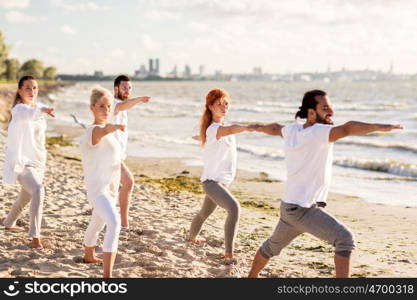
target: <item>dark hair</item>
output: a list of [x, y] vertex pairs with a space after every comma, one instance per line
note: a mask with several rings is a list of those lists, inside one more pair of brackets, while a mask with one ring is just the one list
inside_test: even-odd
[[[36, 80], [35, 77], [34, 77], [30, 75], [27, 75], [20, 78], [18, 84], [18, 89], [21, 89], [23, 86], [25, 81], [30, 80]], [[12, 107], [12, 108], [16, 105], [21, 102], [22, 99], [21, 99], [18, 91], [17, 90], [15, 97]]]
[[114, 81], [114, 87], [118, 87], [122, 81], [131, 81], [131, 79], [126, 75], [119, 75]]
[[320, 90], [312, 90], [305, 93], [302, 102], [302, 106], [299, 107], [299, 111], [296, 113], [295, 118], [299, 117], [300, 118], [307, 118], [308, 114], [308, 109], [316, 109], [316, 107], [318, 103], [315, 97], [318, 96], [324, 96], [328, 95], [324, 91]]

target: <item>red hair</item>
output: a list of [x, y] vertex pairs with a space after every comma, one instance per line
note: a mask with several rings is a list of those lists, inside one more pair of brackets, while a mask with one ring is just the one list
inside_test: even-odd
[[221, 89], [214, 89], [210, 90], [206, 97], [206, 101], [205, 108], [200, 120], [200, 136], [201, 144], [204, 145], [206, 141], [206, 132], [207, 128], [211, 125], [213, 117], [210, 109], [209, 106], [213, 105], [217, 100], [221, 100], [225, 98], [229, 98], [229, 96], [227, 92]]

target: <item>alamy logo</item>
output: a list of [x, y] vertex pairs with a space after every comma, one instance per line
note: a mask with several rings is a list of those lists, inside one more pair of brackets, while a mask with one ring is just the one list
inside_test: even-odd
[[14, 284], [9, 285], [7, 290], [4, 290], [4, 294], [8, 296], [13, 297], [19, 294], [20, 292], [20, 291], [16, 289], [16, 285], [20, 282], [17, 281], [14, 281]]

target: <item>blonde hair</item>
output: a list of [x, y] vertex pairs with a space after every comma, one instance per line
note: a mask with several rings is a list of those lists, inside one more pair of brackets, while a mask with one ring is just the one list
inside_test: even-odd
[[211, 125], [213, 118], [212, 112], [209, 108], [209, 106], [213, 105], [217, 100], [221, 100], [226, 98], [230, 98], [227, 92], [221, 89], [213, 89], [211, 90], [210, 90], [206, 97], [206, 101], [205, 108], [201, 117], [200, 122], [200, 138], [202, 146], [205, 144], [207, 136], [206, 137], [206, 132], [207, 128]]
[[110, 98], [108, 99], [112, 99], [113, 96], [110, 91], [102, 87], [96, 87], [92, 89], [90, 99], [90, 106], [94, 106], [99, 100], [106, 96]]

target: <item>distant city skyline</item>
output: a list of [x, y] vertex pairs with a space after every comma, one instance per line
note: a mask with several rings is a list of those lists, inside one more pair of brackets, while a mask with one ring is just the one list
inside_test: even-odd
[[414, 26], [417, 19], [417, 1], [373, 0], [366, 1], [354, 0], [297, 0], [281, 2], [270, 0], [200, 0], [196, 1], [182, 0], [173, 1], [163, 0], [128, 0], [124, 1], [108, 0], [73, 1], [65, 0], [0, 0], [0, 28], [6, 39], [6, 43], [12, 46], [10, 57], [17, 57], [21, 62], [33, 58], [39, 58], [47, 65], [56, 65], [59, 73], [74, 74], [93, 74], [97, 69], [105, 74], [127, 73], [132, 75], [144, 65], [148, 68], [148, 58], [160, 58], [160, 73], [167, 74], [177, 65], [177, 72], [183, 72], [186, 65], [192, 69], [192, 73], [199, 73], [201, 66], [205, 74], [212, 74], [219, 70], [225, 73], [252, 73], [256, 67], [265, 73], [276, 74], [304, 72], [325, 72], [330, 66], [333, 71], [343, 68], [351, 70], [361, 70], [366, 69], [387, 71], [393, 64], [395, 73], [417, 74], [415, 59], [417, 51], [417, 31]]

